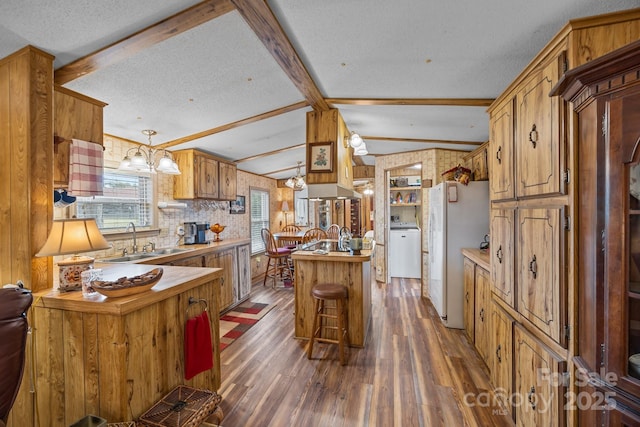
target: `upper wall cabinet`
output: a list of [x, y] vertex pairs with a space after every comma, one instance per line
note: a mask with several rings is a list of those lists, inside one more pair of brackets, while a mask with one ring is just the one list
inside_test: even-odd
[[513, 138], [514, 126], [514, 114], [513, 99], [509, 100], [491, 112], [490, 129], [490, 145], [488, 149], [488, 156], [490, 180], [490, 196], [491, 200], [498, 200], [513, 199], [515, 195], [513, 178], [514, 170]]
[[206, 153], [190, 149], [173, 152], [174, 158], [183, 174], [174, 176], [174, 199], [203, 199], [226, 200], [235, 200], [237, 184], [236, 179], [237, 170], [235, 164], [229, 163]]
[[564, 191], [564, 187], [561, 183], [563, 177], [564, 163], [564, 139], [561, 134], [562, 110], [563, 102], [558, 96], [550, 97], [549, 93], [558, 80], [561, 64], [565, 63], [565, 53], [561, 52], [537, 71], [533, 73], [516, 96], [517, 121], [515, 147], [517, 171], [516, 175], [517, 185], [517, 197], [525, 197], [560, 194]]
[[54, 86], [54, 121], [54, 188], [66, 188], [68, 184], [70, 143], [72, 139], [78, 139], [96, 143], [103, 145], [103, 109], [107, 104], [60, 86]]

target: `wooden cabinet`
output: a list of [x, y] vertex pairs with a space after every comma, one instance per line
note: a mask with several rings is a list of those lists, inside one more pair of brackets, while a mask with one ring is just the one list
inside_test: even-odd
[[197, 165], [195, 174], [196, 178], [194, 183], [195, 185], [195, 194], [196, 198], [209, 199], [217, 199], [219, 194], [218, 172], [219, 161], [200, 155], [196, 155], [193, 162]]
[[223, 200], [228, 200], [232, 201], [237, 199], [237, 168], [235, 164], [220, 162], [219, 165], [219, 194], [218, 199]]
[[475, 345], [479, 353], [485, 362], [488, 363], [490, 351], [490, 332], [491, 326], [490, 305], [490, 281], [488, 271], [476, 265], [475, 277]]
[[176, 151], [172, 154], [182, 174], [174, 176], [174, 199], [201, 199], [236, 200], [237, 182], [237, 169], [235, 165], [217, 158], [207, 153], [191, 149]]
[[516, 249], [517, 289], [518, 299], [517, 306], [518, 311], [543, 332], [560, 344], [566, 345], [566, 338], [564, 331], [566, 324], [566, 291], [564, 267], [564, 248], [565, 234], [563, 208], [523, 208], [518, 210], [518, 244]]
[[487, 160], [488, 152], [488, 142], [486, 142], [468, 154], [462, 157], [466, 167], [471, 170], [471, 180], [478, 181], [489, 180], [488, 158]]
[[517, 396], [518, 401], [514, 402], [516, 425], [536, 427], [541, 426], [562, 426], [566, 424], [564, 409], [564, 400], [565, 392], [563, 383], [564, 381], [565, 363], [562, 358], [552, 352], [539, 341], [520, 326], [516, 324], [514, 332], [514, 373], [515, 381], [514, 396]]
[[251, 250], [249, 244], [237, 246], [237, 257], [238, 279], [238, 284], [236, 288], [237, 291], [234, 299], [237, 302], [243, 301], [250, 296], [252, 286], [251, 277]]
[[169, 265], [179, 266], [196, 267], [201, 267], [205, 266], [203, 262], [203, 257], [201, 256], [194, 256], [196, 257], [191, 257], [178, 260], [170, 262]]
[[491, 241], [489, 250], [491, 254], [491, 284], [494, 295], [500, 298], [514, 308], [514, 288], [515, 288], [513, 259], [514, 249], [515, 213], [515, 209], [492, 209], [490, 216], [490, 231]]
[[464, 287], [464, 324], [466, 332], [475, 346], [482, 359], [488, 364], [491, 350], [491, 292], [490, 275], [488, 270], [489, 264], [489, 257], [487, 253], [478, 249], [463, 249]]
[[491, 112], [490, 121], [490, 143], [488, 149], [489, 176], [490, 196], [491, 200], [506, 200], [515, 198], [514, 169], [514, 114], [513, 99], [509, 99]]
[[511, 413], [513, 413], [512, 403], [514, 403], [512, 397], [513, 385], [513, 331], [514, 319], [505, 312], [496, 302], [491, 302], [491, 341], [489, 359], [488, 365], [490, 370], [492, 383], [495, 389], [496, 397], [500, 399], [501, 405]]
[[54, 134], [54, 188], [67, 188], [69, 181], [70, 144], [72, 139], [76, 139], [103, 144], [103, 109], [107, 104], [55, 84], [54, 89], [54, 112], [53, 116]]
[[234, 301], [234, 284], [237, 283], [238, 272], [236, 262], [236, 258], [234, 254], [235, 250], [233, 248], [205, 255], [205, 267], [212, 267], [223, 268], [224, 272], [220, 284], [220, 309], [223, 310], [232, 305]]
[[[577, 233], [577, 299], [579, 326], [577, 350], [573, 359], [575, 364], [594, 376], [595, 396], [599, 397], [613, 394], [619, 408], [608, 413], [604, 421], [609, 425], [638, 425], [640, 410], [640, 371], [634, 361], [640, 352], [640, 151], [637, 144], [640, 139], [640, 41], [628, 46], [574, 70], [567, 74], [556, 90], [573, 103], [577, 115], [578, 137], [578, 200], [580, 227]], [[600, 422], [589, 408], [580, 409], [580, 419], [589, 422]], [[610, 378], [600, 378], [604, 373]]]
[[562, 128], [562, 113], [563, 101], [556, 96], [549, 97], [549, 93], [559, 79], [559, 69], [564, 61], [565, 54], [561, 52], [556, 59], [550, 61], [539, 70], [533, 73], [518, 92], [516, 96], [516, 112], [517, 118], [515, 146], [516, 162], [516, 196], [522, 197], [560, 194], [564, 189], [561, 183], [564, 166], [564, 139], [561, 134]]
[[463, 261], [464, 301], [463, 300], [464, 308], [464, 329], [471, 342], [475, 343], [475, 275], [476, 263], [465, 257]]

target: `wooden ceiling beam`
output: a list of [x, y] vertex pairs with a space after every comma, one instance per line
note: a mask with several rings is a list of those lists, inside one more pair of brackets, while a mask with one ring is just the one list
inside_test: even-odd
[[487, 107], [491, 105], [494, 100], [493, 98], [407, 98], [325, 98], [327, 104], [374, 106], [402, 105], [413, 106], [457, 106], [480, 107]]
[[399, 142], [432, 143], [442, 144], [459, 145], [480, 145], [487, 141], [461, 141], [447, 140], [427, 139], [405, 138], [389, 137], [371, 136], [367, 136], [361, 135], [362, 139], [366, 141], [369, 140], [385, 141], [392, 142]]
[[155, 148], [165, 149], [194, 140], [225, 131], [273, 117], [282, 114], [297, 110], [298, 109], [307, 107], [308, 105], [306, 101], [302, 101], [297, 103], [254, 116], [220, 126], [170, 141], [155, 146]]
[[248, 157], [236, 160], [235, 159], [235, 163], [240, 163], [255, 160], [266, 157], [279, 154], [284, 152], [298, 149], [307, 147], [305, 143], [300, 144], [268, 152]]
[[319, 111], [329, 110], [329, 106], [307, 70], [275, 16], [267, 4], [266, 0], [231, 0], [236, 8], [292, 82], [303, 95], [313, 109]]
[[154, 45], [234, 10], [233, 4], [228, 0], [206, 0], [131, 35], [106, 47], [62, 67], [56, 70], [54, 74], [55, 83], [61, 85], [130, 57]]

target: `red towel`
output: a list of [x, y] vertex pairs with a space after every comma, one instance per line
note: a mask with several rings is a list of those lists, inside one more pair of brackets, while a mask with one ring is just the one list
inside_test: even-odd
[[213, 352], [210, 325], [206, 310], [200, 315], [187, 320], [185, 328], [185, 379], [188, 380], [200, 373], [213, 367]]
[[69, 194], [76, 196], [103, 196], [103, 146], [99, 144], [76, 139], [72, 139], [70, 154], [69, 181]]

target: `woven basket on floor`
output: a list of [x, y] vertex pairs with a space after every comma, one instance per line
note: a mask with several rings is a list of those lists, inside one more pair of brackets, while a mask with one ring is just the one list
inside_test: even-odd
[[177, 386], [138, 419], [137, 426], [160, 427], [195, 427], [199, 425], [213, 414], [221, 412], [217, 405], [221, 402], [221, 398], [217, 393], [206, 390], [198, 389], [186, 386]]

